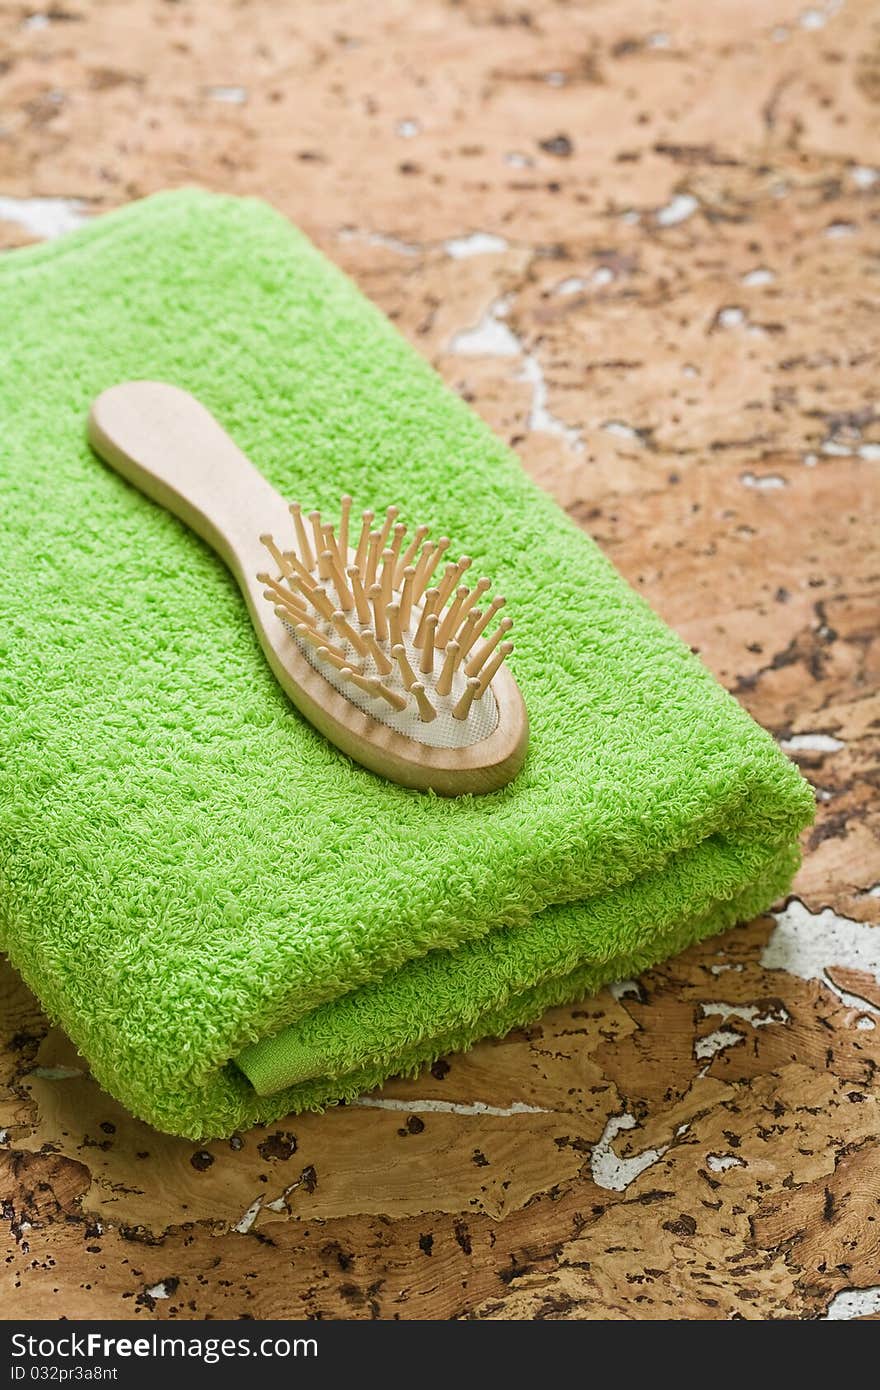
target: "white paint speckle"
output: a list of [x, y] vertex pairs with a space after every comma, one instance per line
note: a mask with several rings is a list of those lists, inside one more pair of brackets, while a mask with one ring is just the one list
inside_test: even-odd
[[36, 237], [51, 239], [84, 225], [89, 219], [86, 205], [78, 199], [58, 197], [19, 198], [0, 196], [0, 221], [6, 221], [22, 227]]
[[665, 227], [673, 226], [683, 222], [693, 215], [699, 207], [698, 201], [692, 194], [676, 194], [668, 204], [658, 210], [655, 215], [655, 220], [658, 226]]
[[770, 474], [764, 475], [757, 475], [750, 472], [740, 474], [740, 480], [744, 486], [761, 491], [779, 490], [787, 486], [787, 480], [779, 475]]
[[648, 47], [654, 49], [667, 49], [670, 45], [670, 38], [669, 34], [663, 31], [657, 31], [648, 35], [646, 42]]
[[880, 443], [869, 443], [860, 446], [858, 450], [859, 457], [867, 461], [876, 462], [880, 462]]
[[522, 351], [519, 340], [499, 316], [495, 306], [492, 306], [475, 326], [455, 334], [450, 343], [450, 351], [457, 355], [475, 356], [518, 357]]
[[837, 966], [871, 974], [880, 982], [880, 928], [840, 916], [828, 907], [813, 915], [798, 899], [794, 899], [781, 911], [773, 914], [776, 925], [762, 953], [761, 962], [766, 969], [779, 969], [806, 980], [818, 980], [842, 1001], [864, 1013], [879, 1014], [880, 1009], [838, 987], [828, 976], [827, 968]]
[[830, 224], [824, 229], [824, 237], [831, 239], [839, 239], [848, 237], [854, 235], [857, 230], [856, 224], [848, 222], [837, 221]]
[[534, 163], [533, 158], [523, 153], [516, 151], [512, 151], [504, 154], [504, 162], [509, 166], [515, 168], [523, 168], [532, 167]]
[[385, 1099], [380, 1097], [362, 1096], [349, 1103], [357, 1107], [384, 1110], [403, 1113], [452, 1113], [465, 1116], [478, 1116], [485, 1115], [502, 1118], [528, 1114], [547, 1114], [547, 1110], [516, 1101], [508, 1106], [500, 1107], [482, 1101], [464, 1102], [456, 1102], [428, 1099], [407, 1100]]
[[10, 1137], [8, 1129], [4, 1128], [0, 1130], [0, 1145], [4, 1146], [8, 1144]]
[[421, 130], [421, 126], [418, 120], [411, 118], [406, 118], [398, 121], [395, 127], [395, 132], [400, 138], [409, 139], [413, 138], [419, 134]]
[[693, 379], [699, 377], [700, 373], [699, 369], [692, 364], [684, 364], [682, 367], [682, 373], [686, 378]]
[[639, 985], [637, 981], [633, 979], [624, 979], [611, 983], [608, 987], [613, 998], [617, 1001], [628, 996], [634, 996], [641, 999], [641, 993]]
[[561, 281], [554, 289], [557, 294], [565, 296], [581, 292], [591, 287], [598, 288], [603, 288], [612, 283], [616, 277], [609, 266], [598, 266], [591, 274], [588, 279], [582, 276], [571, 276]]
[[602, 423], [601, 427], [604, 432], [616, 438], [640, 445], [644, 445], [644, 438], [636, 428], [620, 420], [610, 420]]
[[864, 1031], [873, 1031], [876, 1026], [874, 1020], [867, 1016], [861, 1016], [856, 1021], [855, 1026], [857, 1030]]
[[636, 1119], [632, 1114], [625, 1112], [620, 1115], [613, 1115], [608, 1119], [601, 1137], [592, 1150], [590, 1163], [593, 1180], [599, 1186], [611, 1191], [623, 1191], [647, 1169], [663, 1157], [671, 1146], [665, 1145], [658, 1148], [650, 1148], [628, 1158], [621, 1159], [612, 1148], [613, 1141], [619, 1133], [636, 1127]]
[[146, 1295], [154, 1299], [161, 1300], [167, 1299], [171, 1296], [164, 1281], [160, 1281], [154, 1285], [146, 1288], [145, 1291]]
[[636, 225], [640, 222], [641, 218], [640, 212], [634, 209], [627, 209], [621, 213], [621, 221], [627, 225]]
[[409, 257], [414, 257], [420, 254], [420, 248], [417, 244], [406, 242], [397, 237], [381, 232], [350, 227], [344, 227], [339, 230], [338, 234], [340, 241], [363, 241], [370, 245], [380, 246], [397, 254]]
[[747, 287], [757, 287], [769, 285], [775, 281], [776, 277], [773, 271], [765, 267], [757, 267], [742, 276], [741, 283]]
[[259, 1196], [250, 1205], [237, 1223], [234, 1224], [233, 1230], [239, 1233], [244, 1234], [248, 1233], [253, 1226], [262, 1207], [264, 1200], [263, 1196]]
[[805, 466], [811, 468], [816, 466], [818, 461], [818, 456], [814, 453], [808, 453], [803, 456], [803, 462]]
[[524, 380], [532, 386], [532, 400], [528, 421], [529, 429], [535, 432], [554, 435], [562, 439], [574, 453], [581, 453], [583, 449], [583, 442], [577, 429], [568, 425], [557, 417], [548, 408], [548, 390], [541, 365], [536, 356], [529, 354], [524, 358], [520, 380]]
[[496, 254], [507, 250], [509, 245], [506, 239], [498, 235], [482, 232], [475, 232], [461, 237], [448, 239], [443, 243], [444, 249], [448, 255], [455, 259], [463, 259], [486, 254]]
[[821, 446], [821, 451], [823, 455], [837, 457], [850, 457], [853, 453], [853, 446], [834, 439], [824, 441]]
[[736, 1018], [746, 1022], [756, 1028], [790, 1021], [790, 1016], [782, 1006], [777, 1012], [771, 1011], [763, 1013], [757, 1005], [732, 1004], [724, 1001], [710, 1001], [701, 1004], [704, 1017], [719, 1016], [724, 1022], [731, 1018]]
[[811, 8], [802, 12], [798, 18], [798, 22], [802, 28], [809, 30], [817, 30], [825, 26], [827, 22], [827, 15], [818, 9]]
[[208, 99], [225, 104], [236, 105], [246, 103], [248, 96], [248, 91], [244, 87], [232, 85], [218, 85], [206, 87], [205, 92]]
[[726, 1048], [735, 1046], [745, 1041], [744, 1035], [729, 1029], [718, 1029], [702, 1038], [696, 1040], [694, 1047], [694, 1057], [699, 1060], [708, 1060]]
[[828, 734], [818, 733], [795, 734], [779, 743], [785, 753], [810, 752], [817, 752], [822, 753], [839, 751], [845, 747], [846, 743]]
[[850, 172], [852, 181], [857, 188], [861, 190], [866, 190], [872, 188], [880, 179], [880, 170], [873, 167], [862, 165], [857, 165], [852, 168]]
[[743, 309], [738, 306], [726, 306], [719, 311], [717, 315], [717, 322], [720, 327], [727, 329], [738, 327], [745, 323], [746, 315]]
[[849, 1320], [873, 1316], [880, 1312], [880, 1285], [867, 1288], [845, 1290], [837, 1293], [830, 1302], [822, 1320]]
[[26, 17], [22, 22], [22, 28], [26, 30], [35, 31], [39, 31], [47, 28], [50, 24], [51, 20], [49, 15], [44, 13], [35, 13]]
[[713, 1154], [708, 1154], [706, 1162], [709, 1169], [714, 1172], [723, 1172], [736, 1167], [743, 1167], [747, 1166], [743, 1159], [732, 1154]]

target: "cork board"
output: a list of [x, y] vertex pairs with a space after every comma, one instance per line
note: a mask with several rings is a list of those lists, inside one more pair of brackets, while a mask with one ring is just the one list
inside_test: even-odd
[[566, 3], [272, 4], [270, 0], [127, 0], [101, 7], [74, 0], [43, 9], [0, 3], [0, 247], [24, 244], [159, 188], [189, 183], [271, 199], [344, 267], [473, 406], [800, 764], [817, 789], [818, 816], [792, 900], [650, 973], [350, 1105], [202, 1147], [151, 1132], [105, 1096], [8, 966], [0, 965], [0, 1186], [6, 1248], [0, 1297], [6, 1316], [621, 1319], [868, 1318], [880, 1316], [880, 1201], [876, 1072], [880, 1026], [880, 846], [877, 839], [878, 651], [878, 226], [880, 222], [880, 21], [870, 0], [746, 0], [710, 7], [693, 0]]

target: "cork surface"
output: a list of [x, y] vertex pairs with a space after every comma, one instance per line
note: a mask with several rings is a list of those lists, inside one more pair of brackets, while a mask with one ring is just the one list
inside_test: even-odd
[[656, 1319], [867, 1318], [880, 1316], [880, 1160], [876, 1078], [880, 1016], [880, 845], [878, 841], [878, 257], [880, 218], [880, 21], [871, 0], [627, 0], [576, 5], [485, 0], [277, 5], [268, 0], [119, 0], [111, 7], [70, 0], [39, 13], [35, 4], [0, 3], [0, 247], [26, 243], [161, 187], [190, 183], [266, 197], [303, 226], [519, 453], [523, 461], [800, 764], [817, 789], [818, 814], [793, 898], [767, 915], [633, 980], [351, 1105], [201, 1147], [149, 1131], [102, 1093], [9, 967], [0, 965], [0, 1194], [6, 1250], [0, 1292], [4, 1316]]

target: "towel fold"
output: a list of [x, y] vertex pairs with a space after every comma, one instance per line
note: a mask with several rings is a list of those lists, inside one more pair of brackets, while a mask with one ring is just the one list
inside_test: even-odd
[[[188, 191], [153, 196], [54, 243], [10, 253], [0, 263], [0, 616], [0, 945], [81, 1051], [101, 1084], [154, 1126], [200, 1139], [349, 1096], [486, 1035], [494, 1035], [762, 910], [787, 889], [798, 860], [796, 835], [812, 816], [812, 793], [789, 761], [496, 440], [338, 270], [271, 209], [259, 203]], [[393, 501], [410, 522], [429, 520], [507, 596], [518, 643], [511, 662], [529, 711], [532, 738], [526, 767], [511, 785], [489, 796], [448, 800], [391, 785], [350, 762], [298, 715], [269, 673], [233, 579], [206, 545], [93, 457], [82, 435], [89, 402], [105, 387], [130, 377], [168, 380], [197, 394], [280, 492], [335, 516], [342, 491], [378, 511]]]

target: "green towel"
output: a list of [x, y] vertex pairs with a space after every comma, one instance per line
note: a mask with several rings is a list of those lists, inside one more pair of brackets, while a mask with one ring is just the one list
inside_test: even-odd
[[[811, 791], [774, 744], [520, 467], [517, 461], [342, 275], [275, 212], [259, 203], [184, 190], [137, 203], [55, 243], [11, 253], [0, 262], [0, 613], [0, 945], [85, 1057], [98, 1081], [138, 1115], [165, 1130], [200, 1138], [351, 1096], [489, 1034], [493, 1036], [762, 910], [787, 889], [797, 862], [796, 836], [812, 815]], [[432, 520], [507, 595], [518, 638], [512, 665], [531, 714], [527, 766], [508, 788], [481, 798], [444, 799], [391, 785], [350, 762], [298, 715], [269, 673], [233, 579], [205, 544], [92, 456], [82, 434], [89, 402], [109, 384], [134, 377], [171, 381], [199, 395], [278, 490], [335, 516], [341, 491], [378, 510], [393, 501], [409, 521]]]

